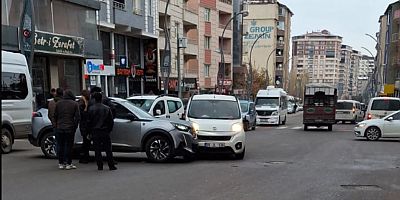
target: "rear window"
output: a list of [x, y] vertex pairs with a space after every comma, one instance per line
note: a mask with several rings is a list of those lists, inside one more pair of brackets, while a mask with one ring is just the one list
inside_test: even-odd
[[353, 103], [349, 102], [337, 102], [336, 110], [337, 109], [348, 110], [352, 110], [353, 108]]
[[382, 99], [377, 99], [379, 100], [374, 100], [371, 107], [371, 110], [378, 110], [395, 111], [400, 110], [400, 100]]

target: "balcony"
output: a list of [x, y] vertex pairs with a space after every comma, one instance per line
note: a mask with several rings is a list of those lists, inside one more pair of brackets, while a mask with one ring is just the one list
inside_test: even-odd
[[185, 7], [183, 15], [183, 21], [184, 25], [195, 25], [197, 26], [199, 20], [198, 13], [198, 9], [196, 12], [196, 9], [188, 7], [185, 4], [184, 8]]
[[199, 53], [198, 43], [197, 40], [189, 39], [187, 41], [187, 46], [184, 50], [184, 55], [198, 55]]
[[125, 11], [125, 3], [122, 3], [118, 1], [113, 1], [113, 8], [120, 10]]

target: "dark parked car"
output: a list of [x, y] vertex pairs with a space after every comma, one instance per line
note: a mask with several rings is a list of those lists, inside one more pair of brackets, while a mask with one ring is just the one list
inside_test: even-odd
[[255, 110], [255, 106], [254, 102], [245, 100], [240, 100], [240, 103], [243, 121], [244, 130], [247, 131], [251, 129], [251, 130], [255, 130], [256, 126], [256, 119], [257, 113]]
[[[145, 152], [149, 160], [155, 162], [163, 162], [179, 155], [190, 157], [194, 153], [192, 149], [196, 143], [197, 132], [190, 122], [181, 120], [175, 121], [169, 121], [156, 118], [126, 100], [118, 98], [112, 98], [112, 102], [115, 104], [116, 114], [114, 121], [114, 127], [111, 134], [112, 148], [113, 152]], [[28, 137], [31, 144], [35, 146], [40, 147], [45, 156], [51, 158], [56, 158], [56, 153], [55, 149], [56, 143], [54, 134], [50, 121], [47, 116], [47, 109], [40, 109], [34, 115], [32, 121], [32, 132]], [[75, 136], [75, 147], [82, 145], [82, 138], [78, 127]]]

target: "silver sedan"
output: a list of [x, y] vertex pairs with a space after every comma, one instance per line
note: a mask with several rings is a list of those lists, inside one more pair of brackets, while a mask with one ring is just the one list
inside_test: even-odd
[[[155, 162], [164, 162], [176, 156], [192, 157], [193, 149], [196, 144], [196, 140], [197, 130], [194, 129], [191, 123], [182, 120], [176, 121], [169, 121], [155, 118], [126, 100], [118, 98], [111, 98], [116, 108], [116, 115], [114, 121], [114, 127], [111, 134], [112, 148], [113, 152], [145, 152], [149, 160]], [[40, 147], [43, 153], [46, 157], [52, 158], [56, 158], [56, 142], [52, 126], [47, 114], [47, 109], [40, 109], [33, 115], [32, 122], [32, 132], [28, 137], [31, 144], [35, 146]], [[82, 145], [82, 138], [78, 127], [75, 136], [75, 144], [74, 148], [78, 147]]]

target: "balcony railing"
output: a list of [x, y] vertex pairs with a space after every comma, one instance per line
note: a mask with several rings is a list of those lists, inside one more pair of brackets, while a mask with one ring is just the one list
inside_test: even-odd
[[219, 0], [219, 2], [225, 3], [231, 5], [232, 5], [232, 0]]
[[113, 1], [113, 6], [116, 10], [117, 9], [125, 11], [125, 5], [126, 4], [122, 3], [116, 1]]

